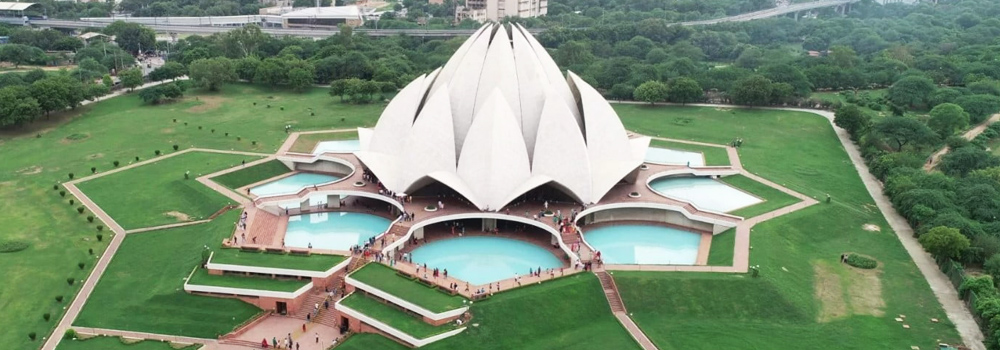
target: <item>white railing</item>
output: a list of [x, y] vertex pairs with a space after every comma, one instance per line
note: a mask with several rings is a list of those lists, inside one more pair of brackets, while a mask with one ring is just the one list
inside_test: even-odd
[[335, 309], [347, 315], [355, 318], [373, 327], [407, 343], [415, 347], [421, 347], [432, 343], [458, 334], [465, 330], [465, 327], [458, 328], [447, 332], [421, 339], [417, 338], [357, 311], [341, 304], [342, 299], [335, 304]]
[[255, 273], [264, 274], [295, 276], [318, 278], [325, 278], [330, 276], [338, 270], [345, 268], [350, 263], [350, 257], [332, 267], [325, 271], [318, 271], [278, 268], [253, 266], [213, 263], [214, 252], [212, 252], [207, 263], [207, 268], [211, 270], [219, 270], [235, 272]]
[[461, 315], [468, 310], [468, 306], [463, 307], [439, 313], [434, 312], [400, 298], [374, 287], [347, 276], [345, 282], [378, 297], [428, 318], [432, 320], [437, 321]]

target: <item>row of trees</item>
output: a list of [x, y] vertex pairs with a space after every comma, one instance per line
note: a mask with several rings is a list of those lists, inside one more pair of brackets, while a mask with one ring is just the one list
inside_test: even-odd
[[[14, 84], [0, 88], [0, 127], [16, 127], [33, 121], [40, 116], [68, 108], [76, 108], [83, 100], [91, 100], [107, 94], [111, 89], [104, 84], [82, 83], [64, 72], [56, 72], [27, 84]], [[17, 73], [10, 73], [3, 76], [13, 74]]]

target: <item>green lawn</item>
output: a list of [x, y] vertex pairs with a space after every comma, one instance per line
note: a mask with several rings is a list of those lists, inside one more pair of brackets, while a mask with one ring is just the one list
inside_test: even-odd
[[105, 328], [209, 338], [229, 332], [234, 327], [257, 313], [258, 309], [237, 299], [220, 298], [192, 295], [183, 291], [184, 280], [193, 269], [201, 263], [203, 246], [214, 246], [230, 234], [233, 224], [238, 218], [240, 211], [232, 210], [209, 223], [129, 235], [124, 241], [85, 305], [74, 325], [86, 327]]
[[670, 141], [658, 140], [651, 140], [651, 146], [656, 147], [672, 149], [676, 150], [702, 153], [705, 160], [705, 165], [710, 166], [721, 166], [730, 165], [727, 150], [724, 148], [696, 145]]
[[310, 282], [310, 279], [295, 280], [293, 279], [275, 279], [263, 277], [231, 275], [213, 275], [208, 273], [207, 269], [198, 268], [187, 283], [197, 285], [235, 288], [261, 290], [284, 292], [293, 292], [301, 288]]
[[[129, 229], [162, 225], [179, 222], [205, 219], [228, 204], [232, 204], [232, 200], [195, 180], [196, 177], [238, 165], [244, 160], [254, 160], [259, 158], [250, 156], [201, 152], [190, 152], [77, 184], [80, 189], [124, 228]], [[190, 172], [190, 178], [184, 179], [185, 172]]]
[[290, 152], [307, 153], [311, 153], [319, 142], [337, 140], [355, 140], [359, 138], [357, 131], [344, 131], [342, 132], [314, 133], [308, 134], [303, 134], [299, 135], [295, 142], [289, 150]]
[[[6, 281], [0, 287], [0, 344], [10, 349], [26, 349], [40, 346], [40, 339], [51, 331], [81, 284], [67, 285], [66, 278], [84, 279], [107, 244], [108, 233], [100, 243], [95, 238], [97, 222], [90, 223], [74, 209], [80, 204], [68, 205], [70, 196], [60, 197], [52, 185], [68, 180], [67, 174], [71, 172], [78, 178], [90, 174], [93, 166], [98, 172], [113, 169], [112, 162], [118, 160], [123, 166], [139, 157], [144, 160], [152, 157], [155, 149], [170, 153], [174, 144], [182, 148], [196, 147], [274, 153], [287, 136], [283, 126], [292, 124], [295, 131], [372, 126], [384, 107], [382, 104], [350, 105], [328, 95], [328, 89], [317, 88], [302, 94], [243, 85], [227, 85], [218, 94], [189, 89], [183, 101], [154, 106], [144, 105], [136, 92], [64, 113], [55, 113], [20, 128], [0, 130], [0, 223], [0, 240], [11, 239], [24, 240], [32, 245], [26, 251], [0, 254], [0, 268]], [[30, 332], [36, 332], [39, 339], [33, 342], [26, 336]], [[269, 100], [274, 106], [269, 110], [261, 104]], [[42, 313], [50, 313], [51, 321], [43, 321]], [[83, 271], [76, 266], [79, 262], [85, 262]], [[63, 296], [64, 302], [56, 302], [56, 296]], [[309, 107], [315, 112], [316, 116], [309, 116]]]
[[733, 228], [713, 236], [710, 248], [708, 260], [708, 265], [713, 266], [732, 266], [735, 244], [735, 228]]
[[[593, 274], [578, 274], [532, 286], [525, 287], [498, 294], [486, 300], [477, 302], [472, 307], [473, 323], [479, 323], [480, 327], [470, 327], [456, 336], [422, 347], [428, 349], [523, 349], [527, 350], [560, 349], [593, 350], [616, 349], [640, 349], [635, 342], [612, 315], [598, 280]], [[353, 337], [337, 349], [395, 349], [389, 346], [372, 348], [372, 344], [381, 345], [364, 338], [356, 343]]]
[[214, 254], [212, 258], [212, 263], [248, 266], [266, 267], [315, 271], [326, 271], [343, 261], [348, 257], [336, 255], [314, 254], [307, 256], [286, 254], [247, 252], [236, 249], [229, 249], [222, 248], [214, 250]]
[[395, 270], [381, 264], [372, 263], [351, 274], [352, 278], [434, 312], [444, 312], [462, 307], [464, 298], [443, 293], [435, 288], [430, 288], [423, 284], [398, 275]]
[[291, 172], [290, 169], [278, 160], [274, 160], [212, 178], [212, 180], [231, 189], [235, 189], [271, 178]]
[[335, 349], [348, 350], [352, 349], [363, 350], [405, 350], [410, 348], [390, 339], [380, 335], [371, 333], [354, 333], [341, 345]]
[[341, 301], [341, 304], [384, 323], [396, 329], [416, 338], [421, 339], [446, 332], [455, 328], [453, 323], [440, 326], [432, 326], [416, 316], [407, 313], [373, 298], [365, 295], [362, 293], [356, 292]]
[[[832, 204], [823, 203], [756, 225], [752, 230], [750, 265], [761, 265], [761, 277], [704, 273], [616, 273], [616, 279], [624, 301], [637, 322], [660, 349], [702, 348], [706, 343], [718, 348], [762, 349], [790, 345], [806, 349], [882, 349], [918, 347], [933, 348], [938, 340], [954, 344], [959, 338], [927, 284], [875, 206], [828, 122], [821, 117], [805, 113], [758, 110], [733, 111], [713, 108], [615, 106], [628, 128], [673, 138], [722, 143], [741, 136], [745, 141], [739, 152], [745, 167], [758, 175], [817, 199], [832, 194]], [[863, 273], [838, 263], [840, 254], [849, 251], [873, 256], [885, 265], [879, 271]], [[908, 315], [912, 329], [904, 329], [892, 318], [900, 314]], [[881, 226], [881, 232], [864, 231], [865, 223]], [[690, 118], [680, 127], [677, 118]], [[931, 318], [941, 319], [941, 323], [925, 322]]]
[[776, 210], [799, 202], [797, 198], [759, 182], [741, 175], [734, 175], [732, 176], [722, 177], [721, 181], [752, 194], [757, 197], [764, 200], [764, 202], [738, 209], [728, 213], [735, 215], [749, 218]]
[[[62, 340], [56, 350], [176, 350], [168, 344], [170, 343], [151, 340], [141, 341], [136, 343], [128, 344], [123, 343], [120, 337], [112, 337], [100, 336], [84, 340]], [[182, 349], [196, 349], [200, 346], [190, 346]]]

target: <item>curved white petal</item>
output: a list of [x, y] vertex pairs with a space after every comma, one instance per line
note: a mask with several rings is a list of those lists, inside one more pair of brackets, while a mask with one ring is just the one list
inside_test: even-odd
[[401, 90], [388, 104], [378, 120], [370, 139], [362, 150], [376, 152], [383, 152], [393, 154], [401, 149], [403, 141], [413, 122], [413, 118], [426, 90], [425, 81], [426, 76], [420, 76]]
[[533, 159], [539, 121], [542, 115], [542, 109], [547, 97], [546, 89], [550, 84], [549, 78], [545, 74], [543, 69], [531, 45], [518, 29], [514, 28], [512, 37], [513, 45], [513, 53], [515, 64], [520, 102], [521, 128], [529, 155]]
[[587, 146], [581, 134], [577, 132], [566, 132], [567, 125], [573, 125], [574, 120], [570, 111], [552, 89], [548, 89], [547, 97], [542, 112], [543, 117], [539, 123], [532, 166], [532, 174], [546, 176], [570, 190], [572, 195], [585, 203], [591, 203], [591, 169]]
[[577, 102], [569, 87], [567, 80], [562, 74], [558, 66], [551, 57], [546, 50], [526, 29], [516, 23], [515, 25], [532, 48], [542, 68], [549, 80], [551, 85], [570, 108], [581, 129], [585, 126], [580, 112], [577, 108]]
[[530, 167], [526, 150], [523, 140], [519, 135], [519, 128], [507, 103], [500, 92], [495, 90], [487, 100], [473, 122], [460, 155], [457, 170], [459, 175], [485, 207], [495, 210], [501, 207], [508, 194], [514, 190], [530, 177]]
[[450, 103], [446, 84], [443, 89], [435, 93], [427, 101], [406, 138], [402, 161], [406, 165], [400, 170], [402, 179], [401, 186], [407, 188], [419, 179], [427, 174], [440, 171], [449, 172], [456, 172], [456, 160]]
[[452, 110], [454, 121], [455, 145], [457, 153], [460, 153], [467, 133], [473, 121], [477, 92], [480, 86], [480, 77], [491, 37], [491, 30], [487, 30], [475, 39], [465, 56], [455, 71], [454, 76], [449, 82]]

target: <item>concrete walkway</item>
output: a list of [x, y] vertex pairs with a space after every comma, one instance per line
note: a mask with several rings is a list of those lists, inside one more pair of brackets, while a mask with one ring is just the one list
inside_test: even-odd
[[[967, 131], [962, 136], [967, 140], [972, 140], [984, 131], [991, 124], [1000, 120], [1000, 114], [994, 114], [988, 119], [979, 124]], [[923, 168], [925, 171], [929, 172], [935, 168], [942, 157], [950, 151], [950, 147], [946, 146], [931, 155], [930, 162], [926, 163]]]
[[123, 337], [128, 338], [154, 340], [186, 344], [199, 344], [205, 345], [217, 343], [215, 339], [197, 338], [180, 336], [128, 331], [98, 328], [80, 327], [72, 327], [78, 333], [104, 336]]

